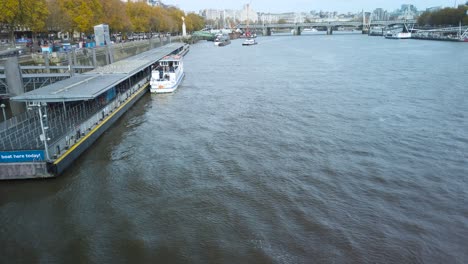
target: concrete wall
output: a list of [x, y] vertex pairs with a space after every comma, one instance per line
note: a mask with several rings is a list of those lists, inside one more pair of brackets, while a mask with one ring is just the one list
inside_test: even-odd
[[53, 175], [47, 173], [47, 164], [44, 162], [36, 162], [32, 163], [6, 163], [0, 164], [0, 180], [23, 179], [40, 178], [44, 178], [53, 177]]
[[[24, 89], [22, 76], [21, 71], [19, 66], [18, 57], [9, 57], [5, 64], [5, 70], [6, 80], [8, 88], [9, 93], [13, 96], [19, 95], [24, 93]], [[9, 108], [12, 115], [15, 116], [25, 111], [24, 103], [13, 102], [9, 102]]]

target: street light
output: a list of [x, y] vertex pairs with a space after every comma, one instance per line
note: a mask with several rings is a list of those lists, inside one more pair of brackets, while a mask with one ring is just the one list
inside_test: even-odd
[[8, 120], [6, 119], [5, 106], [6, 108], [5, 104], [2, 103], [0, 106], [2, 108], [3, 116], [4, 121]]
[[28, 106], [35, 107], [37, 107], [38, 111], [42, 134], [40, 136], [40, 140], [43, 141], [44, 145], [45, 157], [47, 161], [50, 159], [47, 142], [49, 139], [47, 136], [46, 132], [48, 128], [48, 125], [44, 122], [45, 120], [48, 124], [47, 119], [47, 113], [46, 111], [43, 115], [42, 111], [42, 107], [45, 107], [45, 112], [47, 109], [47, 104], [44, 102], [41, 103], [40, 102], [36, 103], [32, 103]]

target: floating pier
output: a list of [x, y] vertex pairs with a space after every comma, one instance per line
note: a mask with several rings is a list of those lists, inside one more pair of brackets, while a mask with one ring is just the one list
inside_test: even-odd
[[185, 52], [188, 48], [187, 44], [179, 43], [172, 43], [96, 69], [82, 74], [76, 74], [67, 79], [52, 84], [11, 98], [15, 102], [22, 102], [26, 104], [27, 111], [4, 122], [0, 123], [0, 180], [56, 177], [63, 172], [77, 158], [98, 139], [101, 134], [105, 131], [147, 92], [153, 64], [167, 55]]

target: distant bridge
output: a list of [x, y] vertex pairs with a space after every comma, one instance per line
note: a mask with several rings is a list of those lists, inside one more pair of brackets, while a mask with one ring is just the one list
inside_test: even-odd
[[383, 26], [387, 27], [392, 25], [405, 24], [414, 24], [418, 21], [414, 20], [394, 20], [392, 21], [371, 21], [371, 24], [367, 23], [365, 24], [361, 21], [334, 21], [320, 22], [298, 23], [293, 23], [277, 24], [279, 23], [271, 24], [261, 24], [263, 25], [253, 24], [248, 26], [244, 24], [239, 25], [238, 28], [244, 30], [248, 28], [257, 31], [262, 30], [264, 35], [271, 35], [271, 29], [287, 28], [295, 30], [295, 35], [300, 35], [301, 31], [305, 28], [316, 27], [327, 27], [327, 34], [332, 34], [333, 28], [342, 26], [347, 27], [360, 27], [379, 26]]

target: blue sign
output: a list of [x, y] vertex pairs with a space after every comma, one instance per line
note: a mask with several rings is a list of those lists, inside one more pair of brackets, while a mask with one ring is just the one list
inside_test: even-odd
[[0, 151], [0, 163], [22, 162], [44, 161], [44, 151], [42, 150], [25, 150], [23, 151]]

